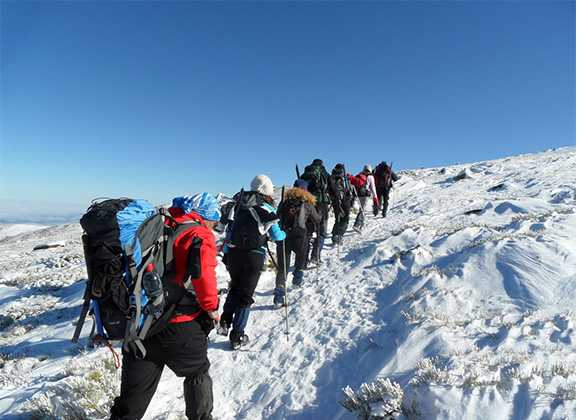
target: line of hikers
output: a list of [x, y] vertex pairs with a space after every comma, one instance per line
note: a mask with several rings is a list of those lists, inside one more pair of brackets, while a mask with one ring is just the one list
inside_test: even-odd
[[329, 175], [320, 159], [316, 159], [304, 169], [302, 176], [297, 169], [298, 178], [293, 187], [283, 194], [279, 208], [275, 211], [273, 198], [274, 194], [273, 184], [267, 176], [259, 175], [252, 180], [250, 193], [242, 191], [222, 208], [221, 224], [226, 226], [224, 261], [231, 277], [229, 290], [220, 321], [219, 334], [229, 336], [232, 349], [237, 349], [249, 341], [245, 331], [254, 294], [266, 257], [268, 238], [277, 243], [276, 262], [277, 273], [273, 304], [276, 309], [286, 305], [286, 281], [292, 253], [296, 254], [292, 282], [293, 286], [299, 287], [303, 284], [304, 271], [311, 261], [316, 266], [320, 265], [321, 253], [327, 233], [330, 202], [335, 216], [332, 239], [334, 245], [340, 245], [349, 223], [350, 213], [355, 201], [359, 201], [359, 209], [354, 225], [356, 231], [361, 232], [365, 220], [364, 210], [369, 196], [373, 201], [373, 212], [376, 217], [381, 210], [383, 218], [387, 212], [390, 189], [398, 177], [385, 162], [381, 162], [374, 173], [370, 165], [365, 165], [362, 171], [355, 176], [346, 173], [344, 165], [339, 162]]
[[[184, 380], [185, 415], [190, 419], [210, 419], [213, 406], [212, 380], [208, 372], [210, 364], [207, 355], [209, 333], [216, 325], [219, 333], [228, 336], [232, 349], [238, 349], [249, 341], [246, 330], [253, 298], [268, 252], [268, 241], [277, 242], [277, 269], [274, 304], [277, 309], [286, 305], [286, 280], [292, 252], [295, 257], [292, 285], [300, 287], [308, 264], [319, 265], [326, 237], [330, 205], [336, 217], [332, 235], [333, 245], [340, 245], [348, 225], [351, 210], [356, 199], [360, 207], [353, 228], [360, 233], [364, 223], [367, 200], [372, 197], [374, 215], [386, 216], [390, 189], [398, 177], [384, 161], [373, 170], [369, 164], [357, 175], [348, 175], [343, 164], [337, 164], [329, 175], [320, 159], [315, 159], [282, 197], [279, 208], [275, 208], [273, 183], [266, 175], [258, 175], [252, 180], [250, 191], [242, 190], [223, 206], [209, 193], [175, 198], [168, 209], [156, 209], [141, 200], [118, 199], [93, 204], [81, 220], [88, 279], [85, 303], [91, 302], [91, 311], [98, 322], [95, 339], [123, 339], [121, 392], [111, 409], [111, 419], [138, 419], [143, 417], [158, 385], [165, 365]], [[213, 231], [225, 231], [223, 259], [230, 276], [227, 297], [220, 315], [216, 271], [218, 251]], [[82, 313], [74, 336], [77, 340], [86, 313]]]

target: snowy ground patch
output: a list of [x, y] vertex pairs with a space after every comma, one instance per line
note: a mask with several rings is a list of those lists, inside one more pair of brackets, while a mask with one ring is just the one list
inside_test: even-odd
[[[322, 268], [307, 271], [303, 288], [289, 287], [289, 341], [285, 333], [284, 311], [273, 310], [274, 273], [270, 268], [262, 275], [249, 324], [250, 346], [232, 353], [225, 338], [212, 334], [209, 349], [215, 397], [215, 419], [340, 419], [367, 418], [512, 419], [575, 418], [576, 348], [575, 149], [566, 149], [451, 167], [405, 171], [394, 189], [390, 211], [385, 219], [367, 215], [367, 225], [362, 235], [349, 231], [340, 250], [327, 245]], [[104, 419], [120, 383], [109, 349], [88, 349], [85, 344], [90, 325], [87, 321], [79, 346], [69, 343], [80, 308], [86, 274], [78, 225], [62, 225], [26, 232], [0, 241], [0, 418], [27, 418], [45, 415], [60, 418]], [[166, 369], [146, 419], [184, 419], [182, 381]], [[32, 251], [36, 244], [65, 240], [65, 247]], [[218, 265], [219, 287], [226, 287], [228, 279], [224, 266]]]

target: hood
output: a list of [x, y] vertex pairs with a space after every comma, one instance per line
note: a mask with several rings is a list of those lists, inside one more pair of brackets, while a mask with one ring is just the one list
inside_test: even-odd
[[285, 192], [285, 198], [288, 199], [292, 199], [290, 198], [302, 200], [308, 202], [314, 206], [316, 202], [316, 198], [309, 192], [296, 187], [290, 189]]

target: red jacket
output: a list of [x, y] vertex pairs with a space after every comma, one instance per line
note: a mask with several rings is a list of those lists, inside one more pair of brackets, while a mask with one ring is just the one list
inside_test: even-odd
[[202, 217], [193, 212], [186, 214], [179, 208], [170, 208], [169, 211], [176, 221], [181, 222], [189, 220], [195, 220], [201, 223], [201, 224], [185, 231], [175, 239], [173, 249], [175, 261], [175, 282], [184, 288], [183, 284], [186, 271], [186, 264], [189, 259], [188, 255], [191, 242], [194, 237], [200, 238], [202, 241], [200, 252], [201, 262], [201, 276], [197, 279], [191, 279], [197, 300], [202, 310], [192, 314], [175, 315], [170, 321], [172, 323], [186, 322], [194, 319], [204, 311], [218, 311], [219, 303], [217, 288], [216, 273], [215, 269], [217, 264], [217, 250], [214, 236], [210, 228], [206, 226]]
[[348, 177], [351, 184], [359, 190], [361, 188], [365, 186], [367, 182], [367, 175], [366, 175], [362, 172], [355, 176], [348, 174]]

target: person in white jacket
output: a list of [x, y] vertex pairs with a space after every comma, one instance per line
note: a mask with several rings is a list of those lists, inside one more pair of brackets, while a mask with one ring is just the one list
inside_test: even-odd
[[360, 210], [356, 218], [353, 229], [360, 232], [364, 224], [364, 215], [367, 199], [371, 196], [374, 206], [378, 204], [378, 201], [375, 184], [375, 180], [372, 174], [372, 169], [371, 165], [367, 164], [360, 173], [355, 176], [349, 175], [350, 182], [355, 188], [358, 198], [359, 198]]

